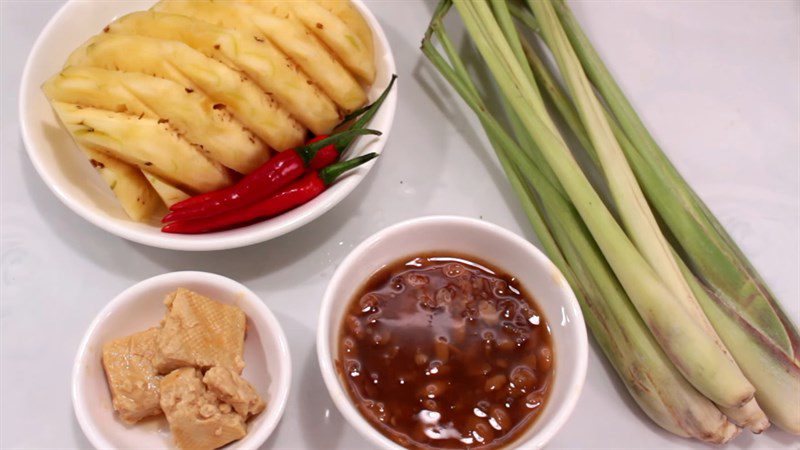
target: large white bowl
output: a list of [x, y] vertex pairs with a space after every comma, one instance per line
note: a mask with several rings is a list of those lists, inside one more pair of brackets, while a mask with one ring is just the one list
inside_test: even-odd
[[529, 242], [515, 234], [496, 225], [484, 221], [454, 216], [434, 216], [414, 219], [386, 228], [364, 241], [349, 254], [337, 269], [323, 297], [318, 327], [317, 346], [319, 362], [325, 383], [335, 404], [350, 424], [375, 445], [388, 450], [402, 450], [399, 446], [371, 426], [354, 405], [335, 367], [340, 329], [344, 315], [352, 298], [367, 279], [379, 269], [401, 258], [438, 251], [473, 255], [517, 277], [522, 286], [531, 295], [549, 323], [554, 349], [554, 381], [550, 395], [541, 414], [529, 429], [507, 448], [528, 450], [541, 448], [557, 433], [573, 410], [581, 392], [585, 380], [588, 351], [587, 338], [583, 316], [573, 292], [560, 272], [547, 257]]
[[[33, 164], [42, 179], [61, 201], [78, 214], [95, 225], [118, 236], [143, 244], [168, 249], [201, 251], [234, 248], [265, 241], [289, 232], [315, 219], [336, 205], [354, 189], [367, 174], [374, 162], [367, 163], [348, 174], [311, 202], [275, 218], [239, 229], [203, 235], [177, 235], [161, 233], [157, 223], [140, 223], [130, 220], [121, 208], [108, 188], [87, 162], [85, 156], [78, 150], [66, 131], [61, 128], [40, 87], [50, 77], [59, 71], [70, 53], [115, 18], [127, 13], [148, 8], [154, 2], [133, 0], [93, 1], [69, 0], [48, 23], [34, 45], [22, 75], [19, 110], [23, 141]], [[394, 58], [383, 30], [375, 18], [360, 0], [352, 0], [373, 29], [378, 81], [370, 88], [369, 99], [374, 100], [386, 86], [392, 74], [396, 73]], [[382, 150], [391, 128], [397, 101], [397, 86], [395, 86], [380, 110], [368, 126], [383, 132], [382, 137], [360, 137], [348, 152], [348, 157]]]
[[242, 376], [251, 383], [266, 401], [267, 409], [247, 422], [248, 432], [244, 438], [229, 445], [225, 449], [254, 449], [260, 447], [274, 430], [286, 407], [291, 383], [291, 362], [287, 340], [279, 323], [259, 297], [240, 283], [222, 276], [203, 272], [174, 272], [146, 279], [125, 290], [110, 302], [96, 317], [85, 334], [75, 359], [72, 377], [72, 400], [77, 419], [88, 440], [98, 449], [161, 449], [174, 448], [168, 426], [163, 416], [132, 425], [124, 424], [114, 412], [101, 360], [102, 347], [105, 342], [156, 326], [165, 315], [164, 296], [181, 286], [222, 302], [237, 305], [247, 315], [247, 333], [244, 350], [245, 369]]

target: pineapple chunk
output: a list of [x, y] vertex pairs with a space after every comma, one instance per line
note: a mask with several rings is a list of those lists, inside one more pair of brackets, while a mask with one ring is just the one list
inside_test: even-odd
[[145, 177], [157, 194], [166, 205], [167, 207], [171, 207], [172, 205], [190, 197], [190, 194], [187, 193], [158, 176], [146, 171], [142, 171]]
[[173, 80], [190, 89], [202, 91], [214, 101], [217, 109], [227, 108], [231, 114], [269, 145], [277, 149], [291, 148], [301, 144], [305, 136], [305, 129], [252, 81], [244, 75], [180, 42], [146, 37], [105, 33], [94, 37], [70, 55], [68, 65], [97, 67], [130, 72], [139, 72]]
[[370, 26], [365, 19], [353, 4], [348, 0], [315, 0], [315, 2], [335, 15], [347, 25], [347, 27], [355, 33], [365, 47], [368, 55], [374, 55], [374, 45], [372, 31]]
[[207, 158], [182, 138], [166, 124], [153, 119], [102, 110], [94, 108], [59, 102], [52, 102], [53, 107], [64, 125], [79, 144], [104, 151], [123, 161], [149, 171], [190, 190], [200, 192], [206, 192], [230, 185], [233, 181], [225, 168]]
[[301, 1], [287, 2], [295, 14], [309, 30], [313, 32], [328, 48], [332, 50], [345, 67], [368, 84], [373, 84], [376, 71], [374, 56], [371, 49], [364, 45], [359, 37], [337, 16], [315, 2], [307, 0]]
[[250, 173], [269, 158], [269, 149], [262, 141], [245, 129], [223, 109], [213, 109], [214, 102], [199, 91], [189, 92], [181, 85], [172, 81], [134, 72], [122, 72], [93, 67], [78, 67], [70, 66], [43, 84], [43, 91], [50, 100], [87, 106], [157, 119], [166, 119], [172, 127], [192, 143], [201, 146], [211, 158], [241, 173]]
[[118, 19], [107, 27], [109, 32], [181, 41], [209, 57], [219, 60], [233, 68], [242, 70], [265, 91], [274, 97], [280, 106], [285, 109], [302, 124], [316, 134], [329, 133], [340, 120], [335, 104], [304, 76], [287, 57], [266, 40], [259, 41], [246, 34], [181, 15], [151, 11], [130, 13]]
[[340, 107], [347, 112], [353, 111], [363, 105], [367, 100], [365, 92], [356, 80], [294, 15], [291, 11], [284, 7], [275, 6], [281, 8], [279, 17], [268, 13], [273, 3], [263, 3], [263, 10], [260, 3], [248, 4], [240, 2], [216, 2], [209, 0], [163, 0], [152, 8], [157, 11], [174, 13], [188, 16], [225, 27], [236, 29], [253, 35], [259, 39], [268, 39], [296, 64]]
[[79, 146], [114, 194], [125, 212], [132, 219], [138, 221], [147, 221], [162, 205], [161, 200], [142, 174], [140, 170], [100, 151], [89, 148], [79, 144]]

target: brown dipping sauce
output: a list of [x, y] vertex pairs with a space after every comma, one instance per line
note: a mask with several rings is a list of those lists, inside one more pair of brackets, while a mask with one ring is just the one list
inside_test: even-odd
[[398, 444], [411, 449], [496, 449], [512, 442], [530, 426], [542, 410], [552, 383], [553, 355], [549, 326], [537, 307], [513, 277], [471, 257], [455, 256], [441, 251], [435, 255], [403, 259], [382, 269], [371, 276], [351, 302], [341, 328], [337, 366], [351, 396], [360, 411], [375, 428]]

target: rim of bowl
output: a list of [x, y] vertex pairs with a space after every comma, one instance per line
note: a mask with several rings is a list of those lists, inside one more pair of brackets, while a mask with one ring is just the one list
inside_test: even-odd
[[[151, 233], [130, 227], [127, 223], [111, 218], [104, 213], [87, 208], [84, 204], [63, 191], [49, 174], [40, 158], [29, 129], [31, 125], [26, 121], [29, 100], [28, 91], [34, 58], [42, 49], [56, 25], [73, 5], [82, 0], [68, 0], [48, 21], [29, 52], [20, 80], [18, 113], [22, 138], [26, 152], [40, 178], [64, 205], [90, 223], [118, 237], [144, 245], [171, 250], [192, 251], [212, 251], [239, 248], [267, 241], [296, 230], [323, 215], [347, 197], [367, 175], [377, 160], [367, 162], [337, 183], [338, 188], [329, 197], [324, 194], [311, 201], [317, 203], [314, 208], [304, 210], [290, 221], [274, 223], [269, 220], [237, 229], [208, 234], [194, 235], [175, 235], [164, 233]], [[362, 0], [351, 0], [370, 26], [374, 36], [387, 51], [375, 59], [385, 60], [387, 73], [396, 74], [396, 61], [382, 26]], [[384, 102], [382, 111], [386, 111], [383, 133], [369, 149], [381, 154], [391, 132], [397, 105], [399, 82], [395, 81], [394, 87]]]
[[114, 312], [121, 305], [134, 302], [155, 285], [163, 283], [172, 283], [179, 284], [188, 280], [195, 281], [199, 279], [224, 287], [232, 291], [242, 292], [241, 301], [249, 303], [266, 322], [268, 330], [277, 340], [279, 349], [278, 356], [280, 363], [280, 378], [285, 381], [278, 387], [276, 397], [265, 411], [266, 419], [258, 428], [248, 431], [248, 436], [260, 446], [268, 439], [280, 421], [286, 409], [291, 388], [292, 367], [288, 341], [279, 322], [260, 297], [244, 285], [230, 278], [213, 273], [198, 271], [181, 271], [167, 273], [148, 278], [138, 282], [122, 291], [103, 307], [90, 324], [82, 339], [74, 360], [71, 376], [71, 394], [74, 413], [85, 436], [96, 449], [115, 447], [95, 430], [96, 426], [90, 417], [86, 408], [79, 381], [84, 371], [84, 362], [91, 339], [102, 322]]
[[[524, 248], [544, 266], [548, 266], [563, 279], [561, 272], [543, 252], [526, 239], [496, 224], [482, 220], [462, 216], [448, 215], [432, 215], [407, 220], [382, 229], [369, 237], [352, 250], [338, 266], [325, 291], [321, 305], [317, 331], [317, 350], [318, 360], [325, 384], [334, 403], [350, 425], [374, 444], [390, 450], [403, 450], [403, 448], [386, 437], [371, 425], [357, 410], [341, 383], [334, 367], [329, 338], [331, 327], [339, 327], [339, 321], [332, 320], [333, 287], [339, 285], [345, 277], [347, 268], [358, 258], [369, 251], [372, 246], [386, 236], [408, 227], [416, 225], [457, 223], [462, 225], [473, 226], [489, 233], [494, 233]], [[573, 291], [567, 282], [564, 280], [558, 284], [565, 302], [563, 306], [570, 309], [577, 321], [574, 328], [578, 335], [574, 356], [577, 362], [576, 368], [571, 375], [562, 377], [568, 384], [568, 393], [563, 403], [540, 431], [522, 441], [514, 442], [515, 448], [524, 449], [537, 449], [549, 442], [564, 425], [573, 412], [584, 386], [588, 363], [588, 338], [583, 315]]]

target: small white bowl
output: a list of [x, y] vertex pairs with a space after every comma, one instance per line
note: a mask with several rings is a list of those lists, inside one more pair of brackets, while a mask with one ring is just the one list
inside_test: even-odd
[[249, 420], [247, 424], [248, 433], [244, 438], [229, 445], [227, 449], [255, 449], [265, 442], [278, 423], [286, 407], [291, 384], [291, 363], [288, 344], [280, 324], [260, 298], [240, 283], [219, 275], [202, 272], [173, 272], [146, 279], [125, 290], [110, 302], [96, 317], [85, 334], [76, 356], [72, 376], [72, 397], [75, 414], [82, 429], [88, 439], [96, 448], [137, 449], [175, 448], [164, 416], [132, 425], [124, 424], [113, 410], [110, 394], [101, 361], [102, 347], [105, 342], [156, 326], [165, 315], [166, 308], [163, 302], [165, 295], [181, 286], [219, 301], [239, 306], [247, 316], [247, 332], [244, 351], [245, 368], [242, 376], [255, 387], [267, 404], [265, 411]]
[[[22, 137], [32, 163], [44, 182], [62, 202], [80, 216], [102, 229], [128, 240], [155, 247], [191, 251], [203, 251], [236, 248], [261, 242], [286, 234], [315, 219], [332, 208], [352, 192], [366, 175], [374, 163], [370, 162], [348, 173], [317, 198], [304, 205], [277, 217], [239, 229], [201, 235], [179, 235], [162, 233], [158, 223], [139, 223], [128, 218], [108, 188], [79, 151], [66, 131], [62, 129], [41, 89], [41, 84], [60, 70], [70, 53], [115, 18], [130, 12], [149, 8], [154, 1], [122, 0], [93, 2], [69, 0], [48, 23], [33, 46], [21, 78], [19, 112]], [[351, 0], [372, 27], [375, 44], [377, 80], [368, 93], [370, 100], [377, 98], [396, 72], [393, 54], [381, 26], [361, 0]], [[358, 138], [347, 153], [347, 158], [373, 152], [380, 153], [388, 138], [396, 109], [398, 85], [394, 88], [368, 126], [381, 131], [382, 137], [367, 136]]]
[[555, 359], [554, 382], [544, 409], [533, 425], [507, 448], [527, 449], [540, 449], [558, 432], [572, 412], [581, 392], [585, 380], [588, 350], [587, 338], [583, 316], [573, 292], [560, 272], [542, 252], [529, 242], [515, 234], [496, 225], [484, 221], [454, 216], [433, 216], [414, 219], [386, 228], [367, 239], [352, 251], [337, 269], [323, 297], [318, 327], [317, 346], [319, 362], [325, 383], [337, 407], [351, 425], [374, 444], [388, 450], [403, 449], [371, 426], [354, 405], [335, 367], [340, 328], [346, 310], [356, 292], [371, 275], [383, 267], [405, 257], [434, 252], [451, 252], [475, 256], [517, 277], [543, 313], [551, 328]]

